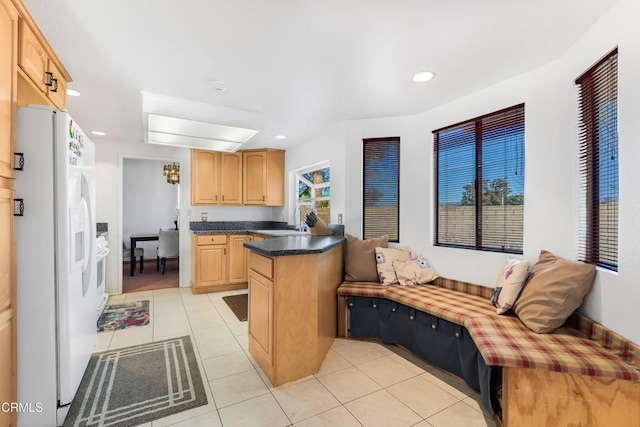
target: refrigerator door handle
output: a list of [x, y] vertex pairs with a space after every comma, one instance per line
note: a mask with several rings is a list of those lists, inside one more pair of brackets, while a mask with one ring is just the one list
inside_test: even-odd
[[[87, 177], [83, 172], [81, 178], [81, 194], [83, 209], [85, 217], [84, 228], [85, 226], [85, 263], [83, 267], [82, 282], [83, 297], [92, 285], [95, 289], [96, 284], [93, 269], [96, 268], [95, 261], [95, 257], [96, 241], [95, 243], [96, 228], [93, 210], [93, 193]], [[92, 275], [94, 279], [92, 283]]]
[[83, 222], [84, 226], [84, 251], [83, 258], [84, 262], [82, 268], [82, 272], [85, 273], [89, 264], [90, 260], [90, 239], [91, 241], [90, 232], [90, 216], [86, 198], [82, 197], [82, 208], [84, 220]]

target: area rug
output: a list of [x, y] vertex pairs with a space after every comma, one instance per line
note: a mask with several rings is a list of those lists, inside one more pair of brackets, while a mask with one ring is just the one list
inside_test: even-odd
[[167, 340], [94, 354], [91, 359], [64, 423], [64, 427], [128, 427], [150, 422], [173, 414], [207, 404], [207, 398], [191, 341], [189, 335]]
[[226, 296], [222, 298], [240, 321], [247, 321], [248, 317], [248, 294], [241, 294], [237, 295]]
[[146, 326], [149, 322], [149, 300], [143, 300], [134, 302], [117, 304], [106, 306], [97, 323], [98, 332], [113, 331], [136, 326]]

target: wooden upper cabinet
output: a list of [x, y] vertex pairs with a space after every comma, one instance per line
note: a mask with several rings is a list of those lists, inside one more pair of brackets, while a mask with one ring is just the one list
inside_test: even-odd
[[66, 103], [66, 95], [67, 83], [63, 77], [62, 79], [61, 73], [55, 65], [49, 58], [49, 64], [48, 68], [50, 71], [52, 80], [51, 85], [47, 87], [47, 96], [54, 106], [61, 109], [65, 107]]
[[243, 204], [248, 205], [279, 206], [284, 206], [284, 173], [285, 159], [283, 150], [267, 149], [263, 150], [248, 150], [243, 152]]
[[219, 161], [220, 153], [211, 151], [197, 150], [191, 150], [191, 205], [212, 205], [219, 204]]
[[233, 153], [225, 153], [202, 150], [191, 150], [191, 205], [247, 205], [284, 206], [284, 150], [262, 149], [260, 150], [251, 150]]
[[19, 28], [19, 55], [18, 64], [24, 72], [32, 81], [41, 92], [46, 92], [47, 86], [45, 85], [47, 76], [46, 73], [48, 70], [48, 58], [42, 45], [24, 19], [20, 19]]
[[65, 108], [67, 83], [71, 80], [63, 66], [58, 62], [57, 57], [40, 34], [40, 39], [34, 29], [36, 24], [30, 25], [26, 19], [19, 19], [19, 32], [18, 43], [19, 47], [18, 60], [18, 66], [22, 72], [21, 76], [23, 80], [18, 83], [18, 105], [25, 105], [30, 103], [50, 105], [60, 109]]
[[221, 198], [220, 202], [223, 204], [242, 205], [242, 167], [243, 169], [242, 153], [236, 152], [238, 153], [220, 153], [220, 192]]
[[9, 178], [14, 178], [15, 174], [13, 168], [13, 155], [15, 144], [14, 138], [15, 108], [17, 87], [16, 82], [17, 55], [18, 17], [17, 12], [9, 0], [0, 0], [0, 120], [0, 177]]
[[250, 151], [243, 153], [243, 158], [244, 180], [243, 184], [244, 188], [244, 192], [243, 204], [266, 205], [266, 199], [267, 184], [266, 173], [266, 151]]

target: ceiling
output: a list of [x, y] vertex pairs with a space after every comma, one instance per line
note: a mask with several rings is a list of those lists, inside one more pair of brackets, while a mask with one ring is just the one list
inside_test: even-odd
[[[125, 141], [135, 145], [143, 141], [142, 91], [265, 115], [262, 128], [249, 146], [288, 147], [308, 139], [336, 121], [415, 114], [558, 59], [616, 0], [183, 0], [179, 2], [156, 0], [23, 0], [74, 80], [69, 87], [82, 92], [82, 97], [68, 99], [68, 109], [85, 131], [102, 130], [108, 136], [91, 138], [96, 142]], [[429, 83], [413, 83], [411, 76], [422, 69], [436, 72], [436, 78]], [[227, 86], [227, 92], [217, 91], [210, 82], [219, 80]], [[287, 135], [285, 140], [274, 139], [277, 134]]]

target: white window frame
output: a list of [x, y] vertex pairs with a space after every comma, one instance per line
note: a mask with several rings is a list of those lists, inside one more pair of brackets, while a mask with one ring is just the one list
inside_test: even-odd
[[298, 194], [299, 182], [301, 181], [306, 185], [310, 187], [310, 195], [316, 194], [314, 190], [330, 187], [330, 181], [325, 183], [315, 184], [304, 178], [304, 174], [327, 168], [331, 169], [330, 163], [328, 160], [316, 163], [291, 171], [291, 199], [290, 197], [291, 205], [289, 210], [290, 216], [290, 224], [296, 224], [296, 207], [299, 205], [315, 206], [315, 201], [331, 201], [331, 196], [313, 197], [313, 196], [308, 199], [299, 199]]

